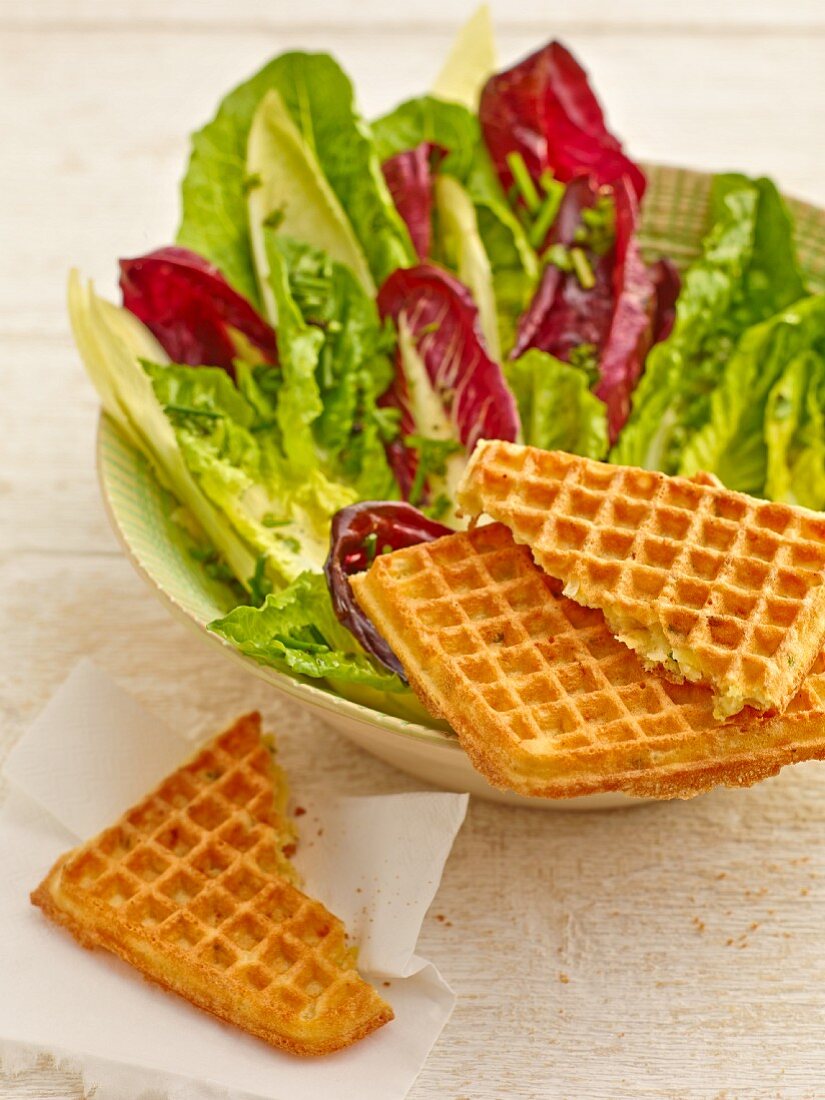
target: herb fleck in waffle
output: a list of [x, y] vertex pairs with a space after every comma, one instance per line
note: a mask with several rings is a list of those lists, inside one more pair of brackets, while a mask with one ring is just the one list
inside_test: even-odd
[[690, 797], [718, 784], [748, 786], [798, 760], [825, 757], [825, 660], [821, 658], [784, 715], [767, 719], [748, 709], [722, 725], [713, 717], [711, 692], [699, 684], [675, 683], [656, 671], [646, 672], [635, 655], [609, 632], [602, 614], [561, 596], [558, 583], [536, 566], [527, 548], [516, 544], [506, 526], [492, 524], [378, 557], [368, 572], [351, 577], [357, 599], [397, 654], [413, 686], [432, 713], [449, 720], [473, 763], [494, 785], [528, 795], [562, 798], [609, 791], [661, 798]]
[[321, 904], [299, 891], [287, 855], [295, 835], [283, 814], [286, 797], [284, 780], [261, 736], [260, 715], [251, 713], [238, 721], [102, 834], [61, 857], [31, 898], [50, 918], [67, 927], [84, 946], [106, 948], [138, 968], [145, 976], [221, 1018], [279, 1047], [297, 1054], [325, 1054], [349, 1045], [393, 1018], [392, 1010], [357, 973], [342, 923]]
[[528, 545], [538, 566], [564, 583], [564, 593], [585, 606], [600, 608], [615, 635], [651, 665], [661, 665], [674, 676], [711, 685], [717, 717], [726, 717], [749, 705], [760, 710], [784, 710], [825, 644], [825, 517], [783, 504], [765, 502], [709, 484], [631, 467], [614, 466], [579, 457], [487, 440], [476, 448], [457, 494], [463, 511], [475, 515], [483, 513], [509, 526], [517, 542]]

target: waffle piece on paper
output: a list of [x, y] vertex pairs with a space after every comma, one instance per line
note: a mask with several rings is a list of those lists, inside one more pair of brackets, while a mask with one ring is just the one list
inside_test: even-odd
[[705, 686], [674, 682], [657, 671], [645, 671], [636, 656], [609, 632], [602, 614], [560, 595], [560, 585], [536, 566], [527, 547], [517, 545], [505, 525], [492, 524], [378, 557], [368, 571], [350, 578], [358, 601], [398, 656], [414, 689], [433, 714], [449, 720], [474, 766], [494, 785], [526, 795], [562, 798], [612, 791], [657, 798], [690, 797], [717, 785], [748, 786], [799, 760], [825, 757], [825, 657], [820, 659], [784, 715], [766, 718], [749, 709], [724, 724], [714, 719], [711, 694]]
[[255, 712], [240, 719], [102, 834], [61, 857], [32, 896], [32, 902], [89, 948], [102, 947], [122, 957], [149, 978], [218, 1017], [294, 1054], [325, 1054], [352, 1044], [392, 1018], [392, 1010], [357, 973], [342, 923], [321, 904], [299, 891], [287, 855], [295, 833], [284, 817], [285, 782], [261, 736], [260, 716]]
[[717, 718], [736, 713], [744, 707], [783, 711], [825, 644], [825, 517], [783, 504], [765, 502], [704, 482], [496, 441], [482, 441], [475, 450], [457, 494], [462, 510], [474, 516], [483, 513], [509, 526], [517, 542], [528, 545], [538, 566], [563, 582], [565, 593], [583, 605], [601, 609], [613, 633], [650, 665], [660, 665], [675, 677], [707, 683], [714, 692]]

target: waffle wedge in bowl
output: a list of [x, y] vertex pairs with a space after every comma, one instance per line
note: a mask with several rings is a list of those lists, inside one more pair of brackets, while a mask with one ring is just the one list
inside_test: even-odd
[[342, 923], [319, 902], [300, 892], [288, 855], [295, 833], [285, 817], [285, 781], [261, 735], [260, 716], [252, 713], [238, 720], [103, 833], [62, 856], [32, 895], [32, 901], [87, 948], [102, 947], [126, 960], [147, 978], [180, 995], [197, 1006], [283, 1050], [302, 1055], [321, 1055], [347, 1047], [393, 1018], [392, 1008], [358, 974]]
[[781, 712], [789, 703], [825, 645], [825, 517], [800, 508], [759, 500], [709, 483], [496, 441], [483, 441], [475, 451], [457, 494], [462, 508], [473, 517], [483, 513], [507, 525], [517, 542], [528, 545], [538, 566], [563, 583], [566, 595], [603, 613], [612, 632], [650, 666], [661, 666], [675, 678], [707, 683], [714, 692], [714, 713], [721, 719], [746, 707]]
[[558, 799], [612, 791], [654, 798], [688, 798], [719, 784], [747, 787], [795, 761], [825, 758], [825, 659], [821, 656], [785, 713], [768, 719], [749, 708], [724, 723], [714, 718], [712, 693], [702, 684], [675, 683], [658, 670], [645, 670], [636, 655], [612, 635], [600, 610], [587, 609], [561, 594], [561, 585], [536, 566], [528, 548], [518, 545], [504, 524], [492, 524], [385, 555], [351, 580], [356, 596], [400, 659], [412, 684], [430, 711], [449, 720], [474, 765], [495, 785], [524, 795]]

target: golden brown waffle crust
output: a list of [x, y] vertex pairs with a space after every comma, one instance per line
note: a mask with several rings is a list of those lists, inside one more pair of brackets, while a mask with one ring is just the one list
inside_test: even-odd
[[[275, 998], [268, 1000], [264, 1014], [252, 988], [244, 998], [242, 986], [228, 987], [220, 972], [196, 956], [192, 949], [170, 944], [160, 930], [148, 929], [135, 922], [114, 915], [108, 903], [65, 881], [66, 867], [98, 852], [101, 840], [111, 829], [61, 856], [31, 895], [31, 901], [50, 919], [70, 932], [86, 949], [105, 949], [135, 967], [146, 980], [180, 996], [219, 1019], [239, 1027], [276, 1048], [298, 1055], [324, 1055], [351, 1045], [394, 1018], [392, 1010], [352, 967], [338, 974], [336, 990], [350, 990], [337, 1019], [334, 1012], [325, 1012], [321, 1027], [311, 1021], [303, 1026], [293, 1010], [282, 1011]], [[274, 883], [312, 907], [313, 916], [321, 916], [332, 937], [344, 944], [341, 922], [318, 903], [305, 898], [287, 879], [272, 879]], [[221, 736], [226, 737], [237, 731], [255, 730], [260, 741], [260, 716], [256, 713], [242, 717]], [[188, 762], [193, 765], [221, 739], [217, 739]], [[174, 779], [185, 770], [186, 765], [164, 783]], [[284, 834], [288, 840], [292, 831], [288, 826]], [[157, 796], [156, 790], [140, 805]]]
[[[416, 693], [431, 713], [450, 722], [473, 765], [493, 786], [529, 796], [560, 799], [611, 792], [658, 799], [690, 798], [717, 786], [746, 787], [777, 773], [784, 765], [825, 756], [825, 664], [819, 669], [797, 711], [767, 720], [750, 711], [723, 725], [712, 718], [710, 694], [699, 685], [672, 686], [660, 673], [644, 671], [636, 657], [611, 636], [598, 611], [582, 610], [559, 594], [554, 582], [535, 566], [526, 547], [516, 546], [504, 525], [494, 524], [378, 558], [368, 572], [350, 578], [359, 603], [395, 651]], [[507, 658], [492, 642], [512, 629], [511, 624], [482, 616], [480, 589], [458, 590], [481, 557], [503, 575], [509, 570], [515, 579], [509, 592], [518, 594], [518, 584], [532, 585], [535, 593], [521, 620], [526, 623], [543, 602], [562, 624], [557, 608], [571, 617], [575, 627], [566, 624], [565, 645], [570, 642], [571, 656], [547, 674], [569, 676], [581, 664], [583, 680], [590, 672], [587, 645], [595, 647], [623, 690], [644, 699], [655, 689], [656, 709], [672, 695], [685, 703], [670, 702], [672, 720], [664, 710], [634, 716], [635, 740], [610, 742], [615, 726], [599, 718], [597, 709], [612, 706], [610, 686], [600, 693], [573, 697], [573, 704], [592, 706], [597, 712], [590, 724], [582, 722], [583, 744], [571, 748], [565, 739], [576, 735], [545, 730], [549, 745], [538, 755], [512, 731], [528, 707], [523, 704], [503, 714], [484, 699], [488, 671], [480, 686], [467, 671], [471, 663], [502, 662]], [[477, 617], [438, 626], [436, 600], [409, 596], [418, 575], [430, 571], [447, 580], [444, 593], [455, 593], [451, 606], [461, 614], [463, 601]], [[513, 653], [546, 656], [558, 639], [544, 635], [514, 643]], [[465, 658], [450, 657], [449, 648], [464, 632], [494, 639], [485, 645], [482, 640]], [[493, 691], [506, 678], [489, 678]]]
[[688, 479], [497, 441], [481, 441], [474, 451], [458, 490], [459, 505], [469, 516], [487, 515], [511, 528], [516, 541], [529, 546], [538, 565], [565, 585], [565, 593], [584, 606], [600, 608], [616, 636], [651, 664], [660, 664], [673, 676], [708, 683], [715, 692], [717, 717], [726, 717], [748, 705], [764, 711], [783, 711], [793, 697], [825, 644], [825, 517], [803, 509], [759, 500], [725, 489], [706, 476]]
[[78, 920], [65, 906], [65, 902], [57, 903], [54, 894], [59, 885], [62, 866], [69, 854], [58, 860], [44, 880], [30, 895], [31, 901], [50, 919], [67, 930], [87, 950], [103, 949], [119, 957], [139, 971], [145, 980], [179, 996], [223, 1022], [237, 1026], [274, 1047], [299, 1056], [313, 1056], [329, 1054], [353, 1044], [393, 1019], [393, 1011], [387, 1004], [371, 1018], [348, 1033], [342, 1042], [317, 1044], [286, 1037], [275, 1027], [260, 1027], [254, 1019], [239, 1020], [237, 1016], [225, 1012], [212, 994], [214, 975], [204, 966], [198, 968], [194, 977], [188, 963], [185, 974], [179, 981], [146, 971], [151, 962], [137, 944], [111, 937], [104, 926], [89, 925], [86, 913]]

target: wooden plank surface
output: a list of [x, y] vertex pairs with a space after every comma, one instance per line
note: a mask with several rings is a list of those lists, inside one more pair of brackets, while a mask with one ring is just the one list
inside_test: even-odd
[[[0, 251], [0, 334], [3, 350], [3, 428], [0, 440], [0, 753], [6, 751], [81, 654], [90, 655], [144, 702], [187, 729], [207, 731], [245, 707], [260, 705], [281, 738], [286, 764], [302, 790], [333, 774], [342, 790], [364, 793], [414, 789], [414, 782], [356, 750], [172, 621], [119, 554], [99, 503], [93, 461], [96, 402], [69, 341], [63, 303], [66, 268], [73, 263], [112, 290], [115, 258], [161, 243], [173, 234], [186, 134], [209, 115], [219, 94], [275, 52], [296, 46], [332, 49], [350, 69], [368, 113], [427, 87], [468, 4], [430, 0], [399, 12], [376, 0], [293, 4], [191, 0], [40, 0], [24, 5], [5, 0], [0, 5], [0, 192], [3, 196], [4, 246]], [[411, 1094], [412, 1098], [817, 1097], [825, 1093], [823, 1019], [825, 884], [825, 769], [809, 764], [749, 792], [718, 792], [699, 800], [607, 814], [542, 814], [474, 802], [425, 928], [421, 945], [459, 992], [458, 1008]], [[556, 25], [538, 0], [495, 4], [504, 60], [562, 31], [592, 72], [615, 125], [638, 156], [711, 168], [736, 167], [773, 174], [788, 191], [825, 203], [820, 149], [825, 91], [825, 11], [820, 0], [778, 4], [699, 1], [680, 7], [643, 0], [587, 0], [559, 11]], [[0, 1077], [0, 1097], [78, 1100], [79, 1081], [43, 1064], [16, 1080]]]

